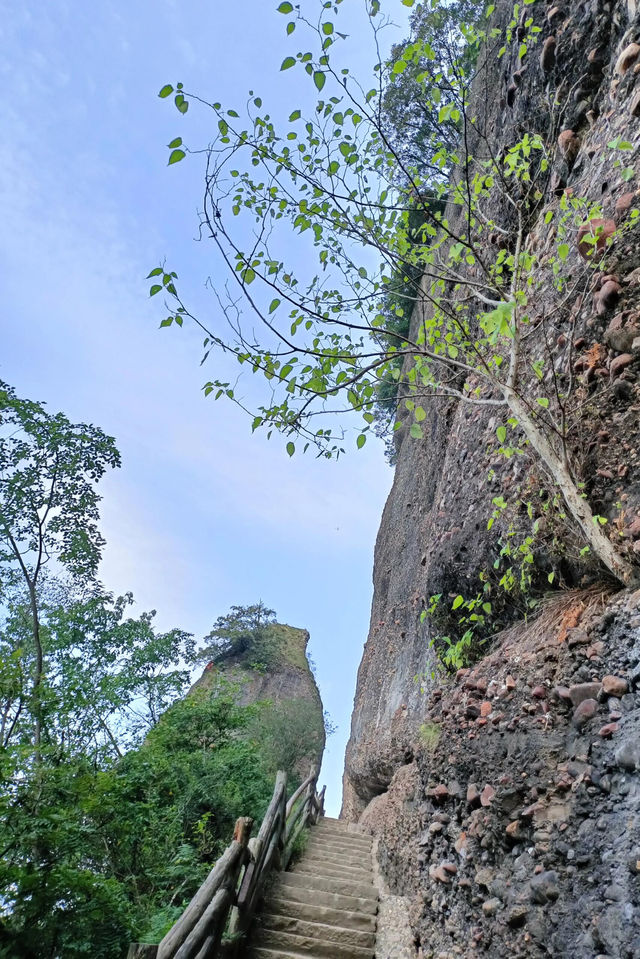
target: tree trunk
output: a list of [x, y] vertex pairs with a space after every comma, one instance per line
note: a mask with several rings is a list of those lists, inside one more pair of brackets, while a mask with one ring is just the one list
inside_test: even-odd
[[36, 654], [36, 661], [35, 674], [32, 689], [32, 699], [35, 724], [34, 733], [34, 742], [36, 763], [40, 761], [41, 755], [42, 721], [41, 683], [43, 672], [43, 653], [40, 635], [40, 629], [37, 600], [35, 586], [32, 582], [28, 581], [32, 619], [32, 633]]
[[578, 525], [591, 549], [615, 577], [626, 585], [638, 585], [640, 581], [640, 569], [633, 566], [618, 552], [595, 518], [587, 501], [579, 492], [563, 460], [557, 453], [536, 422], [534, 417], [519, 396], [512, 390], [505, 387], [503, 392], [509, 406], [516, 417], [527, 438], [549, 472], [562, 494], [570, 514]]

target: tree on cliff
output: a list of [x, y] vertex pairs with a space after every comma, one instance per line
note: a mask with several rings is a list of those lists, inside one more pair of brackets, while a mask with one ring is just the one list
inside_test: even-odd
[[217, 663], [231, 659], [238, 659], [249, 665], [269, 666], [277, 652], [277, 639], [269, 627], [276, 622], [276, 613], [260, 601], [250, 606], [232, 606], [230, 612], [219, 617], [208, 635], [204, 637], [205, 642], [209, 641], [210, 645], [206, 646], [202, 653], [202, 658], [210, 658]]
[[[577, 294], [588, 290], [593, 268], [607, 254], [611, 231], [598, 204], [552, 189], [551, 171], [558, 152], [538, 130], [545, 125], [534, 116], [531, 129], [499, 148], [484, 123], [484, 101], [495, 94], [488, 85], [489, 65], [514, 47], [519, 64], [531, 59], [541, 30], [527, 5], [517, 5], [505, 29], [459, 24], [457, 36], [437, 48], [428, 29], [394, 52], [391, 76], [409, 73], [424, 97], [424, 111], [437, 119], [429, 135], [429, 163], [409, 163], [403, 141], [392, 143], [384, 111], [384, 63], [378, 62], [371, 88], [336, 63], [335, 51], [344, 38], [333, 18], [342, 1], [321, 3], [315, 23], [286, 0], [277, 9], [288, 17], [287, 33], [307, 28], [315, 39], [315, 49], [286, 57], [280, 68], [306, 74], [320, 96], [307, 119], [296, 106], [281, 132], [257, 95], [250, 98], [246, 126], [236, 112], [167, 84], [159, 96], [172, 95], [181, 114], [195, 101], [211, 111], [218, 132], [206, 155], [205, 193], [200, 228], [217, 249], [234, 290], [218, 289], [222, 326], [193, 315], [178, 292], [176, 274], [157, 266], [151, 273], [151, 296], [163, 292], [171, 309], [162, 326], [194, 321], [204, 332], [204, 359], [220, 348], [267, 381], [268, 399], [251, 413], [254, 429], [281, 430], [293, 455], [296, 438], [328, 457], [343, 453], [344, 431], [335, 427], [335, 413], [353, 411], [363, 416], [355, 444], [362, 448], [375, 422], [378, 385], [390, 378], [398, 382], [396, 426], [421, 439], [426, 401], [448, 397], [472, 406], [493, 408], [499, 417], [496, 447], [509, 457], [527, 443], [560, 493], [588, 546], [617, 578], [630, 583], [638, 572], [600, 526], [607, 521], [593, 514], [572, 464], [569, 432], [575, 389], [573, 369], [555, 370], [549, 342], [551, 323], [568, 314]], [[278, 256], [278, 244], [286, 223], [307, 242], [307, 253], [315, 254], [316, 270], [305, 277]], [[247, 408], [236, 384], [216, 378], [204, 385], [205, 394], [226, 397]], [[387, 320], [388, 295], [399, 272], [405, 287], [393, 290], [395, 321], [412, 308], [410, 330]], [[536, 297], [546, 283], [554, 289], [555, 305], [551, 313], [536, 308]], [[536, 248], [530, 231], [543, 218], [550, 243]], [[181, 137], [171, 142], [170, 165], [187, 156]], [[381, 13], [379, 0], [368, 9], [377, 40]], [[582, 266], [567, 263], [578, 232]]]

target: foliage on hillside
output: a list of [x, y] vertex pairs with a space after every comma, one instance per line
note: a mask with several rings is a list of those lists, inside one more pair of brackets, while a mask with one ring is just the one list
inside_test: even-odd
[[[107, 466], [119, 463], [114, 441], [95, 427], [73, 423], [3, 386], [0, 392], [0, 848], [0, 955], [9, 959], [79, 959], [86, 956], [108, 959], [124, 955], [129, 941], [159, 938], [193, 894], [231, 836], [237, 816], [248, 815], [259, 821], [271, 796], [276, 769], [285, 764], [295, 786], [295, 762], [301, 749], [310, 749], [306, 718], [294, 704], [281, 715], [271, 702], [239, 706], [237, 687], [218, 675], [213, 684], [182, 699], [196, 655], [193, 637], [179, 628], [160, 633], [153, 624], [154, 612], [132, 615], [133, 596], [112, 597], [95, 578], [103, 542], [99, 529], [97, 482]], [[252, 612], [262, 623], [272, 615], [260, 604]], [[229, 642], [243, 642], [239, 623]]]

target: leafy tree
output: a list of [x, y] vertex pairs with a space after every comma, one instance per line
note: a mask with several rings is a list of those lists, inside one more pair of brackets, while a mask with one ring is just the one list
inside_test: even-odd
[[[58, 758], [83, 756], [98, 762], [117, 757], [144, 735], [189, 683], [188, 664], [194, 661], [194, 642], [189, 633], [176, 629], [160, 634], [153, 627], [154, 612], [141, 614], [137, 619], [126, 615], [133, 602], [132, 594], [114, 599], [97, 585], [78, 594], [68, 582], [44, 580], [38, 594], [39, 626], [45, 668], [41, 691], [43, 718], [42, 750]], [[0, 676], [0, 743], [6, 748], [27, 747], [31, 740], [30, 697], [26, 678], [31, 674], [35, 657], [31, 639], [30, 604], [21, 592], [7, 601], [5, 617], [0, 622], [0, 646], [3, 667]]]
[[277, 654], [279, 644], [277, 635], [270, 628], [276, 621], [276, 613], [261, 602], [248, 606], [232, 606], [229, 613], [218, 617], [211, 631], [205, 638], [205, 642], [210, 641], [210, 645], [205, 648], [202, 655], [218, 663], [234, 659], [242, 660], [245, 664], [266, 667], [272, 664]]
[[412, 11], [410, 18], [410, 36], [406, 41], [393, 47], [388, 61], [384, 64], [385, 82], [381, 101], [384, 133], [401, 161], [398, 167], [398, 177], [407, 179], [404, 171], [416, 171], [424, 182], [437, 184], [446, 179], [448, 171], [434, 158], [443, 142], [454, 151], [460, 139], [461, 125], [445, 108], [457, 108], [458, 92], [450, 77], [450, 68], [456, 73], [460, 67], [467, 75], [473, 71], [477, 54], [477, 45], [467, 39], [465, 25], [480, 26], [486, 6], [484, 0], [452, 0], [446, 3], [418, 3]]
[[97, 524], [99, 496], [94, 486], [107, 469], [119, 466], [120, 458], [113, 439], [94, 426], [71, 423], [62, 413], [50, 414], [41, 403], [18, 398], [12, 387], [0, 382], [0, 596], [5, 597], [9, 589], [19, 583], [26, 589], [29, 603], [27, 615], [34, 652], [30, 678], [30, 698], [28, 710], [33, 722], [33, 741], [38, 755], [43, 727], [42, 685], [45, 665], [41, 631], [38, 588], [45, 569], [53, 563], [65, 570], [79, 585], [95, 577], [103, 543]]
[[[577, 389], [570, 367], [558, 374], [548, 356], [548, 317], [537, 309], [536, 294], [546, 285], [555, 291], [555, 313], [568, 313], [578, 291], [588, 289], [592, 268], [601, 265], [611, 239], [602, 231], [602, 207], [585, 197], [553, 193], [550, 172], [557, 152], [545, 109], [531, 117], [532, 126], [497, 152], [482, 103], [492, 96], [489, 64], [513, 47], [520, 61], [531, 56], [541, 30], [527, 4], [514, 6], [514, 15], [479, 28], [459, 25], [467, 43], [440, 60], [428, 37], [416, 37], [393, 55], [393, 74], [409, 72], [421, 88], [426, 114], [437, 113], [426, 174], [403, 160], [404, 142], [390, 142], [383, 109], [382, 61], [371, 89], [338, 61], [336, 51], [343, 38], [335, 19], [342, 1], [320, 4], [315, 23], [287, 1], [279, 5], [294, 43], [300, 29], [310, 30], [313, 47], [284, 58], [281, 68], [297, 78], [307, 74], [319, 95], [314, 111], [305, 118], [297, 105], [281, 130], [258, 96], [250, 96], [246, 122], [232, 109], [167, 83], [159, 96], [175, 93], [176, 107], [184, 114], [191, 100], [210, 110], [217, 133], [208, 149], [201, 231], [218, 251], [239, 296], [217, 290], [228, 328], [192, 315], [177, 288], [177, 275], [160, 266], [151, 271], [153, 296], [163, 291], [171, 311], [162, 326], [194, 321], [205, 332], [203, 360], [221, 348], [266, 381], [266, 399], [252, 412], [253, 427], [284, 432], [290, 456], [296, 451], [295, 439], [329, 457], [344, 453], [344, 431], [335, 425], [335, 412], [355, 411], [364, 417], [355, 444], [362, 448], [376, 420], [377, 386], [389, 376], [398, 380], [398, 428], [422, 438], [428, 400], [442, 398], [491, 409], [499, 418], [495, 447], [509, 457], [527, 445], [560, 493], [586, 545], [615, 577], [627, 583], [639, 578], [632, 559], [601, 528], [606, 519], [594, 515], [574, 472], [570, 430]], [[391, 330], [383, 308], [396, 271], [406, 275], [410, 266], [420, 268], [409, 336]], [[278, 242], [286, 225], [307, 240], [316, 270], [305, 276], [278, 255]], [[536, 249], [526, 239], [541, 215], [553, 227], [551, 248]], [[229, 381], [218, 377], [206, 383], [203, 392], [244, 404]], [[184, 159], [188, 151], [180, 138], [171, 144], [170, 163]], [[416, 236], [409, 223], [416, 208], [425, 218]], [[375, 0], [369, 9], [374, 32], [381, 5]], [[434, 198], [447, 200], [445, 214], [433, 209]], [[242, 318], [241, 299], [251, 315], [249, 324]], [[420, 65], [435, 63], [435, 78]], [[580, 229], [580, 254], [571, 248]], [[451, 127], [461, 130], [458, 141], [451, 140]], [[432, 9], [447, 10], [448, 3], [433, 3]]]
[[249, 727], [249, 731], [259, 745], [265, 766], [274, 774], [276, 770], [285, 770], [290, 780], [294, 781], [300, 777], [308, 775], [308, 767], [311, 762], [319, 762], [325, 745], [325, 728], [320, 704], [303, 699], [290, 699], [272, 703], [262, 704], [258, 714]]

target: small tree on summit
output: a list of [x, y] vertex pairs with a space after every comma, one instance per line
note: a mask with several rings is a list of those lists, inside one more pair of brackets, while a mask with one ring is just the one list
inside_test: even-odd
[[202, 654], [217, 663], [230, 659], [241, 658], [248, 664], [267, 666], [272, 661], [277, 643], [268, 628], [276, 622], [276, 613], [261, 602], [248, 606], [232, 606], [230, 612], [225, 615], [218, 617], [211, 631], [204, 639], [211, 641]]

